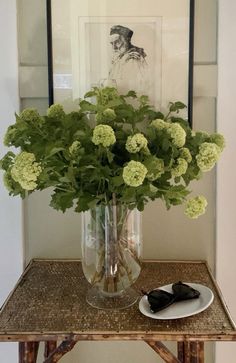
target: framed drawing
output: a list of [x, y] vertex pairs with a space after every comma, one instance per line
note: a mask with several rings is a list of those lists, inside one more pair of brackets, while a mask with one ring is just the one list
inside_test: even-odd
[[160, 109], [165, 109], [170, 101], [181, 101], [188, 105], [188, 117], [190, 124], [192, 119], [193, 60], [194, 0], [126, 0], [47, 0], [48, 23], [49, 85], [50, 104], [55, 103], [62, 103], [67, 109], [73, 109], [77, 103], [77, 99], [82, 97], [92, 86], [104, 84], [109, 85], [116, 85], [120, 93], [125, 93], [129, 90], [134, 90], [139, 94], [144, 94], [149, 96], [151, 104]]

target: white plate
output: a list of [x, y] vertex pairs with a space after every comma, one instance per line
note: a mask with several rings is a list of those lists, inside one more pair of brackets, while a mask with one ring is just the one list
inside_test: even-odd
[[[199, 298], [177, 302], [162, 310], [156, 313], [152, 313], [146, 296], [142, 297], [139, 303], [139, 309], [144, 315], [154, 319], [162, 319], [160, 320], [169, 319], [177, 319], [186, 317], [197, 314], [203, 311], [209, 307], [213, 301], [214, 295], [212, 291], [207, 287], [203, 285], [195, 283], [185, 283], [187, 284], [200, 292]], [[158, 288], [164, 290], [168, 292], [173, 293], [172, 288], [172, 283]]]

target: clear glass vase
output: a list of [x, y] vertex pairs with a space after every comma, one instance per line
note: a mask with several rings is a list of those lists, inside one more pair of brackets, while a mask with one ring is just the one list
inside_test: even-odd
[[129, 210], [127, 206], [121, 204], [117, 205], [110, 204], [106, 206], [100, 205], [83, 213], [82, 230], [82, 265], [84, 274], [86, 278], [92, 286], [88, 292], [87, 297], [87, 302], [94, 307], [105, 309], [124, 308], [132, 305], [138, 299], [138, 293], [130, 287], [137, 279], [140, 273], [141, 267], [142, 240], [141, 231], [141, 214], [137, 209]]

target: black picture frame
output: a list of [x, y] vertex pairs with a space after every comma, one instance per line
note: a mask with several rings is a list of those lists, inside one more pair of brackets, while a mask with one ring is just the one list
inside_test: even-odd
[[[194, 28], [195, 6], [195, 0], [189, 0], [189, 43], [188, 66], [188, 85], [187, 114], [188, 120], [191, 127], [193, 123], [193, 77], [194, 55]], [[48, 90], [49, 106], [55, 102], [54, 91], [53, 63], [54, 58], [53, 49], [53, 42], [52, 19], [52, 0], [46, 0], [47, 22], [47, 37], [48, 59]], [[173, 99], [169, 101], [174, 101]]]

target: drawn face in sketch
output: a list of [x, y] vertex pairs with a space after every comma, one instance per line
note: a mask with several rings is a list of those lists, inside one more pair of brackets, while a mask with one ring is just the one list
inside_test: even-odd
[[113, 52], [121, 54], [127, 51], [128, 47], [128, 42], [123, 35], [117, 34], [111, 34], [110, 37], [110, 42]]

